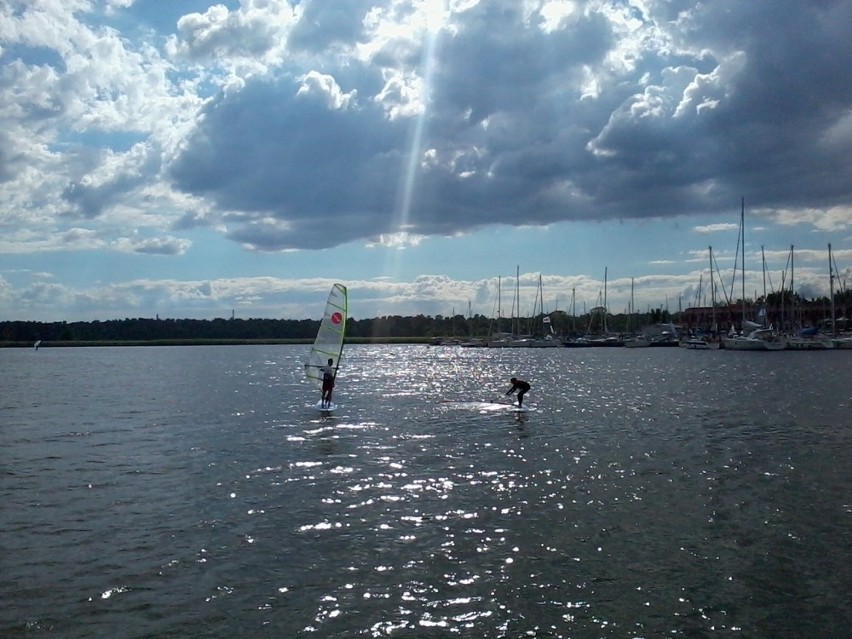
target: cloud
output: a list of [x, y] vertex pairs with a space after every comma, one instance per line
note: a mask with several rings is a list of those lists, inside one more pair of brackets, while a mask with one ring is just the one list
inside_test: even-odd
[[122, 252], [128, 252], [152, 255], [168, 255], [175, 256], [184, 255], [191, 246], [193, 242], [183, 239], [167, 236], [166, 237], [144, 238], [120, 238], [113, 242], [113, 248]]
[[[243, 317], [317, 318], [321, 314], [326, 294], [336, 280], [327, 278], [227, 277], [203, 279], [139, 279], [118, 283], [94, 283], [83, 288], [61, 283], [43, 273], [33, 273], [20, 285], [0, 276], [0, 300], [22, 318], [56, 320], [52, 314], [58, 305], [65, 309], [65, 320], [80, 320], [154, 316], [188, 318], [230, 317], [232, 311]], [[529, 272], [521, 273], [517, 288], [515, 277], [457, 280], [444, 275], [421, 275], [409, 281], [381, 278], [342, 280], [349, 288], [351, 314], [357, 319], [396, 315], [466, 316], [470, 313], [505, 319], [519, 313], [525, 317], [543, 305], [546, 313], [559, 310], [580, 315], [603, 303], [604, 281], [583, 275], [546, 275]], [[636, 310], [665, 307], [672, 312], [695, 303], [710, 303], [710, 274], [703, 254], [690, 272], [609, 278], [606, 284], [608, 308], [614, 313], [627, 312], [631, 297]], [[796, 289], [808, 298], [828, 295], [827, 250], [796, 251]], [[717, 300], [722, 304], [728, 295], [737, 298], [740, 285], [739, 274], [732, 271], [733, 257], [723, 256], [714, 275]], [[747, 273], [746, 290], [762, 292], [764, 274], [756, 267]], [[768, 274], [771, 291], [779, 289], [783, 280], [789, 286], [789, 261], [786, 275], [777, 269]], [[834, 256], [842, 264], [852, 260], [852, 250], [843, 250]], [[839, 283], [852, 281], [849, 266], [837, 273]], [[768, 251], [768, 259], [788, 258], [788, 253]], [[760, 252], [748, 256], [749, 261], [758, 264]], [[542, 283], [541, 297], [538, 290], [539, 277]], [[514, 302], [516, 289], [521, 303]]]
[[826, 210], [809, 208], [804, 208], [795, 210], [777, 209], [771, 213], [776, 222], [784, 226], [803, 225], [808, 225], [821, 230], [835, 232], [852, 228], [852, 208], [848, 206], [836, 206]]
[[[562, 221], [597, 221], [700, 216], [695, 233], [726, 231], [743, 195], [763, 230], [779, 224], [798, 232], [849, 232], [852, 158], [852, 46], [846, 32], [852, 20], [852, 4], [838, 0], [810, 3], [786, 0], [745, 2], [566, 2], [366, 0], [192, 4], [192, 14], [179, 3], [167, 3], [153, 15], [148, 4], [129, 0], [48, 2], [11, 1], [0, 8], [0, 251], [18, 256], [88, 250], [186, 256], [205, 227], [252, 252], [313, 251], [344, 245], [423, 250], [425, 237], [465, 235], [495, 225], [550, 228]], [[108, 291], [51, 290], [57, 299], [76, 300], [77, 308], [102, 297], [110, 309], [125, 303]], [[211, 300], [215, 294], [198, 287], [186, 299]], [[478, 286], [474, 299], [494, 295], [494, 284]], [[126, 290], [128, 300], [152, 301], [135, 288]], [[40, 288], [27, 299], [47, 299]], [[448, 295], [461, 294], [433, 280]], [[407, 292], [419, 295], [428, 289], [412, 286]]]
[[716, 223], [714, 224], [694, 226], [694, 230], [698, 233], [706, 234], [709, 233], [726, 232], [738, 229], [739, 228], [737, 224], [727, 223]]
[[396, 178], [402, 160], [398, 151], [404, 140], [405, 130], [382, 122], [384, 115], [374, 104], [351, 108], [336, 84], [313, 76], [302, 79], [286, 79], [273, 83], [250, 83], [244, 91], [210, 107], [197, 133], [170, 170], [177, 188], [210, 200], [227, 213], [228, 235], [243, 243], [274, 248], [321, 248], [394, 230], [387, 217], [397, 197]]
[[229, 60], [238, 60], [240, 64], [247, 64], [249, 60], [259, 61], [269, 57], [269, 63], [274, 61], [274, 53], [286, 39], [288, 28], [297, 13], [288, 2], [243, 2], [239, 10], [232, 11], [222, 4], [211, 5], [204, 13], [192, 13], [182, 16], [177, 22], [177, 38], [170, 41], [169, 49], [175, 55], [197, 62], [218, 62], [227, 66]]
[[321, 54], [325, 51], [345, 50], [361, 40], [364, 28], [363, 24], [365, 16], [377, 3], [370, 0], [352, 0], [348, 2], [315, 2], [300, 3], [301, 14], [300, 18], [291, 31], [288, 44], [291, 49], [297, 52], [304, 52], [312, 54]]
[[[85, 2], [63, 3], [18, 3], [0, 17], [3, 63], [0, 67], [0, 120], [3, 142], [0, 154], [0, 200], [6, 213], [5, 222], [18, 228], [7, 235], [23, 241], [14, 251], [55, 250], [59, 239], [79, 233], [85, 224], [90, 236], [109, 242], [108, 235], [124, 233], [128, 225], [160, 229], [182, 213], [181, 207], [189, 203], [186, 196], [173, 192], [160, 180], [160, 165], [178, 143], [179, 135], [202, 101], [170, 81], [171, 68], [156, 48], [143, 41], [135, 43], [107, 26], [86, 23], [97, 7]], [[107, 12], [110, 16], [130, 6], [130, 2], [111, 2]]]
[[[233, 10], [219, 4], [181, 17], [161, 52], [149, 45], [133, 46], [111, 29], [91, 27], [82, 21], [91, 7], [31, 9], [8, 15], [5, 41], [54, 52], [60, 57], [46, 64], [25, 64], [26, 56], [5, 67], [7, 104], [21, 104], [29, 118], [40, 112], [41, 138], [51, 140], [45, 122], [80, 131], [139, 131], [149, 139], [123, 151], [70, 146], [62, 158], [65, 183], [46, 175], [59, 158], [46, 156], [31, 165], [41, 168], [62, 212], [93, 220], [166, 175], [178, 191], [204, 202], [212, 224], [227, 215], [228, 236], [249, 247], [270, 250], [321, 248], [401, 233], [453, 235], [495, 224], [551, 224], [560, 220], [653, 217], [715, 211], [743, 194], [755, 193], [766, 207], [800, 205], [829, 208], [842, 205], [850, 159], [849, 112], [852, 88], [845, 79], [852, 52], [836, 26], [852, 16], [845, 2], [803, 6], [787, 1], [769, 7], [760, 2], [742, 6], [686, 3], [626, 8], [616, 4], [526, 6], [513, 3], [451, 3], [440, 17], [424, 14], [429, 5], [403, 2], [304, 3], [245, 3]], [[9, 144], [0, 156], [0, 177], [8, 182], [26, 165], [27, 120], [7, 111]], [[193, 78], [225, 87], [204, 105]], [[130, 6], [128, 2], [112, 2], [110, 16]], [[169, 122], [184, 135], [167, 132]]]
[[[177, 187], [228, 212], [230, 238], [264, 250], [326, 247], [403, 232], [419, 235], [464, 233], [493, 224], [550, 224], [560, 220], [653, 217], [714, 211], [757, 189], [766, 207], [790, 200], [803, 203], [806, 194], [826, 206], [845, 196], [846, 186], [830, 178], [828, 188], [809, 186], [830, 162], [849, 168], [850, 160], [822, 142], [826, 133], [846, 126], [851, 95], [846, 84], [835, 81], [850, 53], [843, 39], [833, 38], [829, 50], [837, 56], [806, 79], [796, 72], [801, 56], [826, 56], [816, 49], [820, 34], [837, 30], [825, 19], [841, 19], [848, 11], [839, 6], [811, 7], [792, 16], [774, 11], [769, 24], [788, 34], [806, 24], [810, 33], [777, 46], [770, 29], [744, 30], [740, 21], [753, 17], [754, 9], [693, 5], [673, 19], [662, 8], [625, 14], [603, 3], [556, 21], [539, 11], [482, 2], [450, 14], [430, 49], [427, 34], [405, 31], [387, 37], [392, 4], [368, 13], [364, 3], [326, 11], [308, 2], [293, 29], [294, 42], [334, 44], [335, 55], [324, 58], [323, 71], [282, 67], [279, 73], [248, 79], [241, 90], [222, 94], [207, 107], [201, 122], [170, 170]], [[592, 79], [597, 88], [591, 100], [582, 90]], [[791, 106], [778, 121], [779, 101]], [[804, 94], [825, 96], [818, 103]]]

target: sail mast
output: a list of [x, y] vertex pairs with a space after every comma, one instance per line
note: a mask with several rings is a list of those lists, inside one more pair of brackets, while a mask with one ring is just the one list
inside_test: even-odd
[[608, 333], [606, 321], [607, 311], [607, 279], [608, 267], [605, 267], [604, 287], [604, 291], [603, 306], [604, 307], [603, 314], [603, 333], [605, 337]]
[[572, 286], [571, 316], [572, 314], [572, 330], [576, 335], [576, 300], [575, 298], [576, 288]]
[[746, 318], [745, 278], [745, 264], [744, 262], [745, 258], [744, 235], [744, 196], [741, 199], [741, 220], [740, 224], [741, 246], [742, 264], [741, 262], [742, 280], [742, 325], [744, 325]]
[[830, 281], [830, 301], [831, 315], [832, 335], [836, 337], [837, 336], [835, 315], [834, 292], [834, 277], [835, 277], [833, 269], [831, 245], [829, 242], [828, 246]]
[[[791, 326], [791, 330], [795, 330], [799, 319], [797, 315], [797, 309], [795, 299], [794, 274], [794, 245], [791, 244], [791, 252], [790, 256], [791, 264], [791, 277], [790, 281], [791, 293], [791, 303], [792, 309], [791, 313], [792, 317]], [[784, 297], [782, 293], [782, 305]]]
[[520, 305], [519, 272], [519, 265], [516, 265], [516, 277], [515, 298], [513, 303], [513, 307], [515, 310], [513, 317], [513, 335], [517, 338], [520, 334]]
[[710, 273], [711, 293], [712, 331], [714, 335], [717, 331], [717, 326], [715, 308], [715, 280], [713, 272], [713, 259], [712, 246], [709, 246]]
[[634, 302], [634, 279], [635, 278], [631, 277], [631, 288], [630, 301], [628, 313], [628, 321], [627, 325], [628, 333], [632, 334], [633, 329], [632, 322], [633, 324]]
[[768, 308], [766, 294], [766, 268], [764, 247], [762, 244], [761, 248], [763, 283], [762, 307], [760, 312], [762, 313], [762, 325], [767, 328], [768, 322]]
[[501, 276], [498, 275], [498, 291], [497, 314], [497, 333], [499, 334], [501, 330], [501, 293], [502, 287], [501, 280]]

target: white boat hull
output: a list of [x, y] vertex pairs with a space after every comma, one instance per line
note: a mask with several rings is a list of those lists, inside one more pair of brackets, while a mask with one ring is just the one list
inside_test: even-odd
[[707, 340], [699, 338], [691, 338], [681, 342], [680, 346], [688, 349], [697, 350], [718, 350], [720, 347], [720, 342], [717, 340]]
[[787, 339], [770, 331], [764, 329], [754, 331], [746, 336], [730, 336], [722, 338], [722, 343], [725, 350], [758, 351], [774, 351], [787, 349]]
[[787, 341], [787, 348], [790, 350], [820, 350], [831, 349], [836, 347], [831, 339], [827, 338], [793, 337], [789, 337]]

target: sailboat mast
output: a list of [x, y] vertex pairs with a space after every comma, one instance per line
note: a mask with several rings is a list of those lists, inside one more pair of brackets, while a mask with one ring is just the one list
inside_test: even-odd
[[702, 304], [702, 298], [703, 276], [703, 272], [699, 276], [699, 283], [696, 294], [694, 304], [695, 307], [700, 307]]
[[712, 331], [715, 335], [717, 331], [717, 327], [715, 309], [715, 278], [713, 272], [713, 261], [712, 246], [709, 246], [710, 273], [711, 291], [711, 303], [712, 325]]
[[[791, 330], [796, 328], [798, 319], [797, 314], [797, 310], [795, 300], [794, 275], [794, 247], [791, 243], [791, 251], [790, 255], [791, 265], [791, 277], [790, 281], [791, 299], [791, 306], [792, 308], [791, 313], [792, 317], [791, 326]], [[784, 297], [782, 293], [782, 305]]]
[[542, 278], [540, 273], [539, 275], [538, 290], [537, 295], [537, 299], [540, 305], [540, 317], [538, 318], [539, 328], [541, 328], [543, 335], [544, 333], [544, 312], [543, 291]]
[[539, 273], [539, 280], [538, 297], [540, 305], [540, 313], [543, 317], [545, 313], [544, 309], [543, 296], [543, 290], [542, 277]]
[[744, 236], [744, 196], [741, 199], [741, 221], [740, 225], [742, 262], [741, 266], [742, 274], [742, 321], [744, 326], [746, 318], [745, 278], [745, 266], [744, 261], [745, 257]]
[[519, 276], [519, 265], [516, 265], [516, 278], [515, 297], [515, 301], [513, 305], [516, 309], [515, 315], [517, 319], [513, 323], [514, 327], [513, 330], [513, 334], [517, 337], [520, 333], [520, 309]]
[[768, 324], [768, 307], [766, 295], [766, 268], [764, 247], [762, 244], [761, 249], [762, 263], [763, 283], [762, 308], [761, 310], [763, 317], [762, 323], [765, 328]]
[[632, 324], [634, 309], [634, 279], [635, 278], [631, 277], [631, 289], [630, 302], [628, 314], [628, 333], [632, 332]]
[[498, 276], [498, 297], [497, 320], [497, 332], [499, 335], [501, 328], [501, 293], [502, 287], [501, 280], [501, 276]]
[[572, 325], [572, 331], [576, 334], [576, 308], [575, 291], [576, 291], [575, 287], [572, 287], [572, 299], [571, 303]]
[[830, 281], [830, 305], [831, 311], [832, 333], [833, 336], [837, 337], [835, 316], [834, 293], [834, 275], [832, 257], [831, 245], [829, 242], [828, 246]]

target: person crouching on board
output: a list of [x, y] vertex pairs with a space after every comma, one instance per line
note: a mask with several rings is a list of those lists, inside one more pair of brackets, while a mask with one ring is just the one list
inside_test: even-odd
[[322, 373], [321, 402], [321, 407], [330, 407], [332, 403], [332, 392], [334, 387], [335, 377], [335, 369], [333, 363], [333, 359], [329, 358], [326, 366], [319, 367]]
[[522, 406], [524, 394], [529, 391], [531, 387], [530, 384], [523, 380], [514, 377], [509, 380], [513, 385], [505, 395], [511, 395], [513, 392], [518, 391], [518, 407], [521, 408]]

